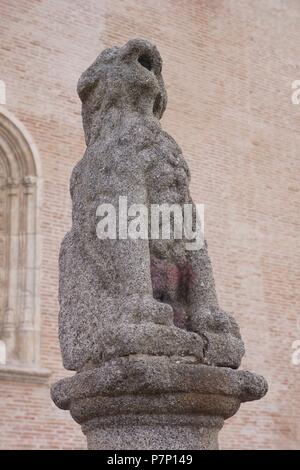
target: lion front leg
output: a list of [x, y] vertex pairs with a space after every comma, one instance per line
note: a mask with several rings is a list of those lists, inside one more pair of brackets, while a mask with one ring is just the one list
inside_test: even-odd
[[234, 368], [238, 368], [244, 354], [244, 345], [236, 322], [233, 317], [222, 310], [219, 306], [215, 288], [211, 263], [208, 255], [206, 241], [202, 248], [196, 251], [189, 251], [187, 255], [190, 270], [188, 296], [189, 310], [189, 328], [201, 336], [205, 345], [204, 357], [207, 364]]

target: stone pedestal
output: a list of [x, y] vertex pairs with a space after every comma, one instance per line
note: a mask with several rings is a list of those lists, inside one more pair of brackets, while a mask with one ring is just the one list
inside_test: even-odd
[[70, 410], [72, 416], [82, 427], [82, 431], [86, 436], [89, 449], [127, 450], [132, 449], [218, 449], [218, 434], [223, 425], [224, 420], [235, 414], [242, 402], [259, 399], [267, 392], [267, 384], [263, 377], [248, 372], [199, 364], [192, 357], [154, 357], [142, 355], [116, 359], [106, 363], [101, 367], [79, 372], [74, 377], [64, 379], [55, 384], [52, 389], [52, 398], [58, 407]]
[[223, 419], [200, 415], [195, 415], [184, 414], [171, 416], [165, 415], [148, 415], [142, 414], [140, 415], [115, 417], [108, 420], [96, 419], [84, 425], [82, 429], [86, 436], [89, 449], [116, 450], [208, 450], [218, 449], [218, 433], [223, 424]]

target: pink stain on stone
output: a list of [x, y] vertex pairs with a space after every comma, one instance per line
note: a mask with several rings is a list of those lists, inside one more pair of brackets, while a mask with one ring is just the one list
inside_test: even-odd
[[190, 265], [183, 266], [179, 266], [166, 260], [156, 258], [152, 258], [151, 263], [151, 277], [154, 297], [162, 302], [170, 304], [173, 308], [174, 314], [174, 324], [180, 328], [187, 329], [187, 315], [185, 308], [188, 298], [188, 294], [191, 282], [195, 279], [195, 276]]

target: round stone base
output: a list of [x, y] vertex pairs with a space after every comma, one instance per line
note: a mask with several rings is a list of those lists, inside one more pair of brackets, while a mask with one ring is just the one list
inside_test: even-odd
[[191, 357], [143, 356], [117, 358], [100, 366], [80, 371], [73, 376], [57, 382], [52, 388], [52, 398], [59, 408], [69, 410], [74, 420], [81, 425], [88, 442], [88, 449], [128, 450], [147, 449], [155, 450], [164, 449], [218, 449], [217, 437], [224, 420], [235, 414], [242, 402], [261, 398], [267, 392], [267, 385], [263, 377], [247, 372], [195, 363]]

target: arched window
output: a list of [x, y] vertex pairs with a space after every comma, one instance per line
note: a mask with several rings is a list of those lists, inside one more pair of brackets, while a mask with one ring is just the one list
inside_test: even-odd
[[37, 366], [39, 362], [40, 340], [39, 295], [38, 289], [39, 273], [39, 246], [38, 217], [40, 186], [40, 170], [38, 154], [30, 136], [22, 124], [10, 113], [4, 108], [0, 106], [0, 347], [0, 364], [10, 366]]

